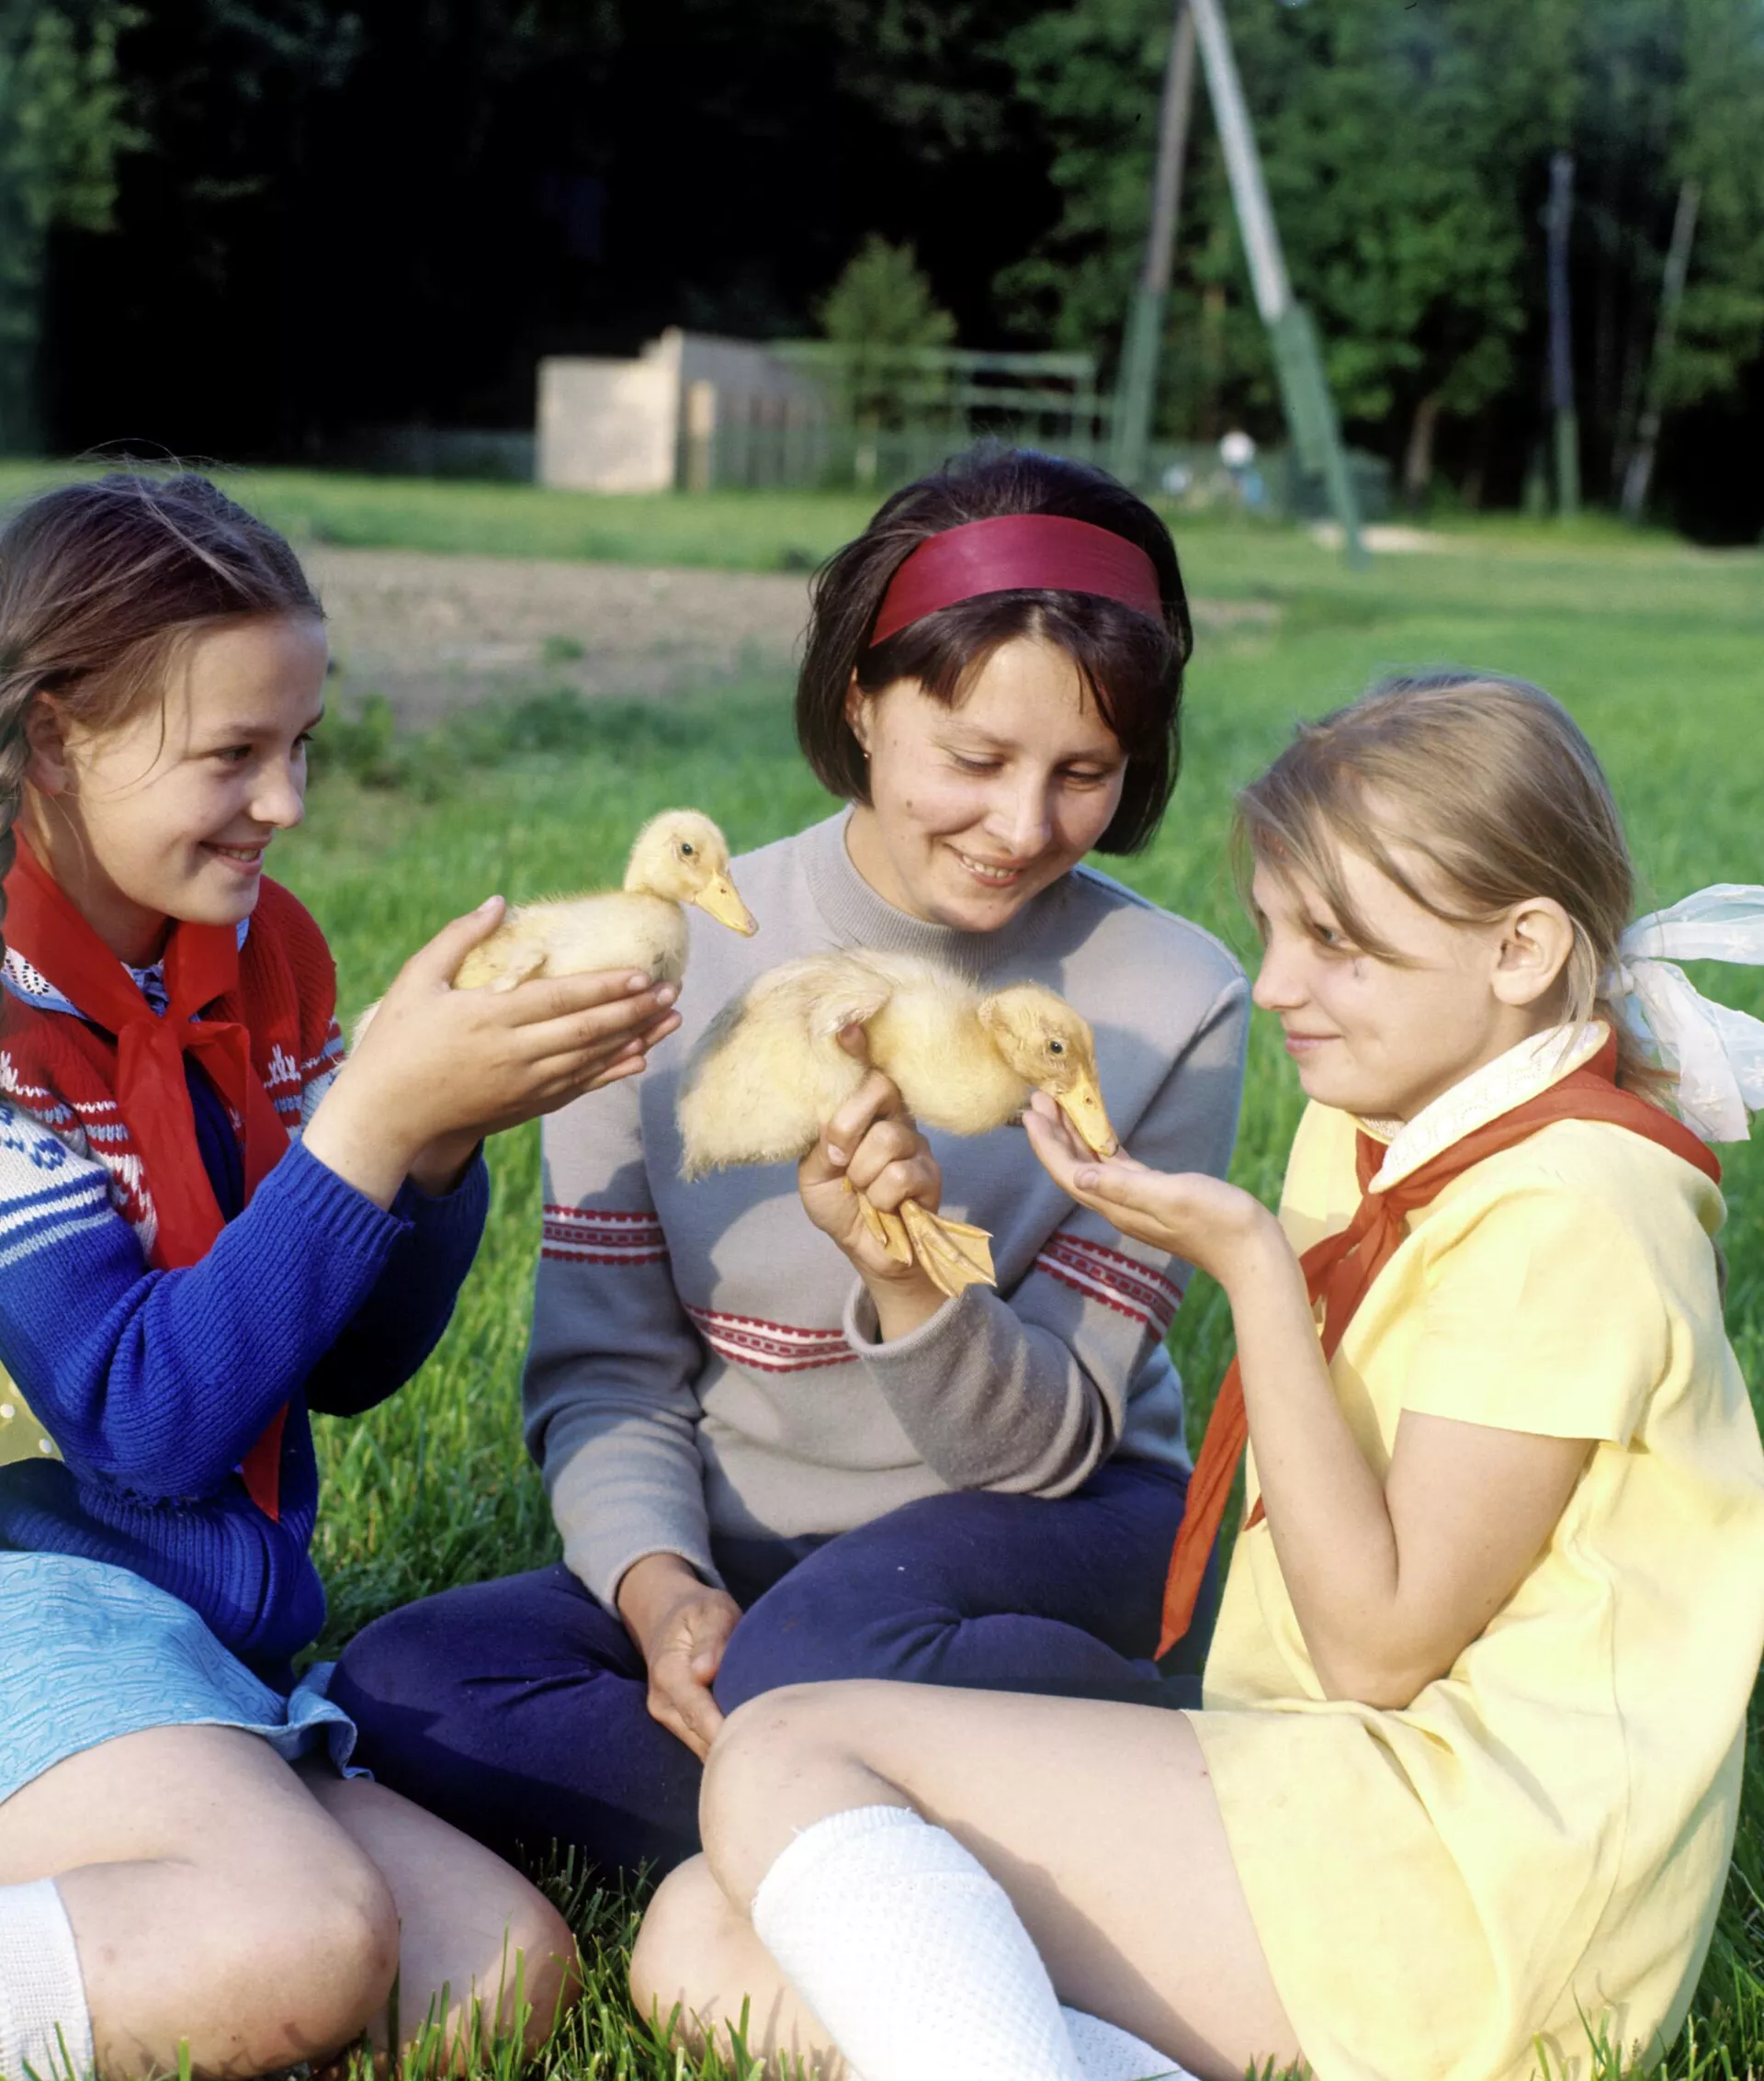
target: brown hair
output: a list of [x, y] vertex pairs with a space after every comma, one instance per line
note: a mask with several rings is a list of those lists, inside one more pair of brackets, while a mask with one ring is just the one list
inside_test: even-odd
[[0, 882], [12, 866], [28, 752], [26, 721], [39, 694], [52, 694], [71, 718], [91, 729], [124, 722], [163, 692], [166, 666], [176, 645], [207, 624], [254, 615], [322, 615], [322, 610], [292, 549], [277, 532], [228, 498], [207, 477], [183, 470], [162, 476], [121, 471], [42, 492], [21, 505], [0, 530]]
[[1293, 742], [1238, 798], [1237, 845], [1239, 880], [1260, 861], [1283, 876], [1299, 873], [1316, 885], [1349, 938], [1376, 958], [1399, 959], [1357, 912], [1340, 869], [1343, 849], [1363, 856], [1420, 907], [1450, 923], [1483, 923], [1529, 897], [1546, 897], [1560, 904], [1573, 925], [1574, 945], [1562, 979], [1566, 1021], [1604, 1017], [1619, 1039], [1619, 1081], [1656, 1100], [1668, 1081], [1600, 995], [1600, 979], [1612, 963], [1634, 907], [1634, 877], [1617, 805], [1589, 742], [1562, 706], [1534, 684], [1498, 675], [1442, 671], [1388, 676], [1354, 703], [1299, 728]]
[[[933, 699], [955, 705], [995, 650], [1017, 638], [1038, 639], [1057, 645], [1073, 659], [1087, 691], [1127, 756], [1123, 797], [1097, 849], [1115, 854], [1137, 852], [1154, 834], [1179, 775], [1182, 677], [1193, 646], [1188, 606], [1173, 544], [1164, 525], [1146, 503], [1099, 468], [1023, 449], [974, 450], [889, 497], [862, 535], [834, 553], [817, 573], [796, 707], [797, 740], [817, 777], [834, 794], [861, 802], [870, 800], [864, 758], [844, 713], [852, 681], [867, 696], [901, 679], [917, 680]], [[906, 558], [926, 539], [966, 523], [1023, 513], [1055, 515], [1102, 527], [1144, 549], [1156, 569], [1164, 610], [1158, 619], [1119, 602], [1088, 594], [1036, 590], [984, 595], [939, 609], [871, 648], [871, 632], [888, 584]]]

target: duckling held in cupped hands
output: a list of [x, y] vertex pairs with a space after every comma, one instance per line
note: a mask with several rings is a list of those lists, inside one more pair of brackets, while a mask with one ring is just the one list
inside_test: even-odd
[[732, 930], [749, 936], [757, 927], [729, 876], [729, 850], [722, 833], [711, 820], [696, 811], [671, 809], [645, 823], [633, 844], [621, 890], [553, 899], [514, 907], [492, 933], [468, 953], [455, 978], [456, 987], [508, 990], [534, 977], [626, 968], [648, 973], [652, 982], [678, 982], [684, 971], [689, 937], [683, 906], [693, 905]]
[[[1105, 1157], [1119, 1148], [1100, 1092], [1092, 1031], [1080, 1014], [1050, 989], [1028, 982], [985, 993], [964, 978], [918, 956], [856, 949], [794, 959], [764, 973], [716, 1017], [688, 1064], [677, 1109], [688, 1179], [725, 1167], [798, 1160], [813, 1147], [824, 1124], [854, 1094], [866, 1074], [866, 1062], [840, 1044], [847, 1028], [862, 1028], [869, 1062], [895, 1083], [920, 1125], [963, 1137], [989, 1132], [1018, 1118], [1037, 1089], [1056, 1101], [1091, 1151]], [[916, 1261], [944, 1294], [995, 1278], [986, 1229], [938, 1216], [910, 1199], [895, 1215], [876, 1210], [857, 1194], [870, 1231], [898, 1262]]]
[[[669, 809], [648, 820], [633, 843], [621, 889], [546, 899], [512, 908], [498, 927], [467, 954], [454, 978], [455, 988], [508, 990], [533, 978], [621, 969], [647, 974], [652, 983], [679, 982], [685, 969], [689, 935], [684, 906], [695, 906], [733, 931], [750, 936], [758, 927], [729, 877], [729, 849], [713, 820], [694, 809]], [[377, 1008], [376, 1002], [356, 1022], [354, 1037], [358, 1041]]]

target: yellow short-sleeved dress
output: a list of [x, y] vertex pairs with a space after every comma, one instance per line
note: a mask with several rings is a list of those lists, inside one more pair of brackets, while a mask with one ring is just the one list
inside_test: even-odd
[[[1348, 1422], [1374, 1467], [1387, 1467], [1403, 1409], [1598, 1443], [1547, 1547], [1510, 1601], [1453, 1667], [1400, 1712], [1324, 1699], [1263, 1522], [1238, 1539], [1195, 1725], [1238, 1872], [1280, 1996], [1319, 2081], [1527, 2081], [1541, 2036], [1557, 2074], [1588, 2074], [1587, 2018], [1622, 2046], [1659, 2044], [1683, 2021], [1722, 1893], [1739, 1800], [1745, 1712], [1764, 1642], [1764, 1461], [1756, 1418], [1724, 1330], [1712, 1238], [1724, 1214], [1719, 1192], [1682, 1159], [1617, 1126], [1567, 1120], [1467, 1171], [1419, 1216], [1355, 1315], [1330, 1369]], [[1352, 1118], [1313, 1105], [1295, 1141], [1281, 1218], [1299, 1250], [1344, 1226], [1357, 1202]], [[1490, 1067], [1404, 1128], [1385, 1159], [1396, 1175], [1554, 1080], [1535, 1050]]]

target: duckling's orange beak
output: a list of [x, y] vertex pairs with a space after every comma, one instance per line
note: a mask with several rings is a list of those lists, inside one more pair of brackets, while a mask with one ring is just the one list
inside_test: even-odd
[[745, 936], [752, 936], [757, 930], [757, 923], [728, 877], [720, 874], [712, 877], [707, 886], [691, 899], [692, 902], [721, 924]]
[[1056, 1101], [1087, 1147], [1099, 1158], [1110, 1157], [1119, 1149], [1120, 1143], [1106, 1113], [1100, 1089], [1092, 1072], [1080, 1070], [1068, 1090], [1057, 1095]]

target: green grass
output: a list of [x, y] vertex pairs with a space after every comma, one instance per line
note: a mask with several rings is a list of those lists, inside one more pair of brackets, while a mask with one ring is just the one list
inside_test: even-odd
[[[232, 492], [300, 544], [745, 570], [807, 569], [862, 527], [876, 501], [857, 494], [800, 492], [598, 494], [503, 484], [209, 465], [194, 457], [192, 467], [209, 467]], [[1456, 546], [1452, 557], [1380, 556], [1370, 577], [1349, 578], [1338, 555], [1282, 526], [1227, 515], [1176, 517], [1192, 588], [1217, 597], [1290, 596], [1350, 589], [1356, 613], [1373, 615], [1388, 600], [1451, 602], [1474, 607], [1497, 567], [1534, 603], [1554, 595], [1566, 614], [1591, 611], [1583, 579], [1590, 567], [1642, 578], [1662, 611], [1670, 613], [1680, 585], [1690, 589], [1675, 611], [1686, 612], [1705, 583], [1715, 597], [1736, 570], [1764, 577], [1764, 559], [1755, 550], [1698, 551], [1659, 533], [1630, 531], [1607, 514], [1588, 513], [1570, 524], [1509, 515], [1452, 517], [1437, 529]], [[103, 463], [0, 461], [0, 503], [76, 474], [96, 474]]]
[[[1588, 729], [1611, 772], [1649, 887], [1663, 902], [1711, 881], [1758, 877], [1764, 564], [1757, 555], [1703, 556], [1661, 542], [1476, 528], [1453, 555], [1383, 560], [1361, 579], [1298, 536], [1214, 527], [1181, 538], [1195, 591], [1216, 597], [1267, 597], [1280, 611], [1275, 624], [1208, 641], [1192, 674], [1186, 772], [1165, 829], [1148, 854], [1117, 868], [1135, 886], [1248, 947], [1223, 860], [1230, 790], [1282, 743], [1293, 718], [1347, 697], [1391, 664], [1454, 661], [1532, 675], [1565, 698]], [[434, 744], [394, 746], [389, 763], [334, 752], [315, 785], [310, 823], [282, 852], [282, 871], [319, 913], [337, 951], [346, 1007], [378, 994], [406, 950], [492, 888], [514, 898], [613, 876], [638, 820], [669, 801], [690, 800], [716, 817], [741, 848], [797, 828], [827, 806], [794, 752], [784, 685], [758, 682], [699, 699], [580, 709], [557, 696], [516, 712], [464, 718]], [[536, 1564], [556, 1552], [542, 1495], [517, 1442], [517, 1394], [537, 1227], [537, 1136], [530, 1130], [503, 1137], [491, 1152], [497, 1193], [486, 1242], [443, 1346], [413, 1386], [365, 1421], [320, 1425], [327, 1497], [318, 1551], [333, 1593], [330, 1647], [375, 1613], [424, 1591]], [[1672, 2055], [1671, 2073], [1702, 2081], [1764, 2075], [1764, 1733], [1756, 1699], [1746, 1802], [1732, 1883], [1690, 2028]], [[571, 1894], [594, 1973], [589, 2003], [552, 2051], [554, 2072], [654, 2080], [685, 2072], [633, 2030], [620, 1989], [633, 1898], [576, 1887]], [[1731, 1333], [1755, 1395], [1764, 1376], [1764, 1150], [1747, 1147], [1728, 1156]], [[1258, 1022], [1235, 1174], [1264, 1196], [1274, 1193], [1299, 1100], [1283, 1052]], [[542, 493], [424, 492], [422, 526], [433, 540], [526, 551], [553, 522]], [[1200, 1428], [1226, 1357], [1228, 1326], [1219, 1295], [1192, 1295], [1173, 1333]], [[763, 517], [739, 534], [757, 564], [795, 532], [828, 547], [858, 510], [842, 502], [752, 502]], [[741, 506], [684, 499], [643, 537], [642, 556], [688, 561]], [[275, 496], [387, 523], [376, 487], [278, 478]], [[1764, 1013], [1764, 972], [1719, 969], [1707, 978], [1731, 1001]], [[640, 533], [639, 502], [580, 501], [583, 542], [615, 503]], [[549, 553], [573, 553], [561, 519]], [[489, 533], [499, 511], [511, 515], [507, 537]], [[351, 767], [393, 785], [364, 788]]]
[[[225, 488], [302, 546], [314, 545], [754, 570], [808, 570], [863, 526], [875, 501], [810, 492], [602, 495], [548, 490], [535, 485], [471, 483], [295, 470], [214, 469]], [[102, 465], [0, 462], [0, 501], [8, 500]]]

